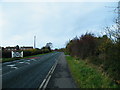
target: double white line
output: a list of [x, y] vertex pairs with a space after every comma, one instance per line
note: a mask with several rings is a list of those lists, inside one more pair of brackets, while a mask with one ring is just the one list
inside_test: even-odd
[[50, 70], [45, 78], [42, 83], [39, 87], [38, 90], [45, 90], [45, 88], [46, 88], [49, 81], [57, 65], [58, 60], [57, 59], [55, 63]]

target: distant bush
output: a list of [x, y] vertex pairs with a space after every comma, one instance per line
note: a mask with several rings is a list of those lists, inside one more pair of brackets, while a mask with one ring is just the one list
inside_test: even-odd
[[42, 53], [48, 53], [49, 51], [49, 49], [42, 49]]
[[27, 50], [23, 51], [23, 57], [27, 56], [31, 56], [32, 54], [32, 52]]
[[[45, 48], [43, 49], [35, 49], [27, 50], [23, 50], [23, 57], [34, 55], [46, 53], [49, 53], [51, 51], [49, 49]], [[12, 55], [11, 51], [2, 51], [2, 57], [5, 58], [11, 58], [12, 56]]]
[[11, 58], [12, 54], [11, 55], [11, 51], [2, 51], [2, 57], [5, 58]]

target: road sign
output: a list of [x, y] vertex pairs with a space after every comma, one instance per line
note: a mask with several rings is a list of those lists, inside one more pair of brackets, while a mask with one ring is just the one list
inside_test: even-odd
[[12, 51], [12, 58], [17, 57], [23, 57], [23, 51], [21, 52]]

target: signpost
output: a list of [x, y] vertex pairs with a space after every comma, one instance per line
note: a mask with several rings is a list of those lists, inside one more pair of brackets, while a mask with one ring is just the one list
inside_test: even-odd
[[23, 57], [23, 51], [21, 52], [12, 51], [12, 58], [17, 57]]

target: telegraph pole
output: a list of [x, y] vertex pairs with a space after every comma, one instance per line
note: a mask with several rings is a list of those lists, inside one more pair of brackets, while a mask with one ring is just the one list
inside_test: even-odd
[[36, 47], [36, 36], [34, 36], [34, 50]]

